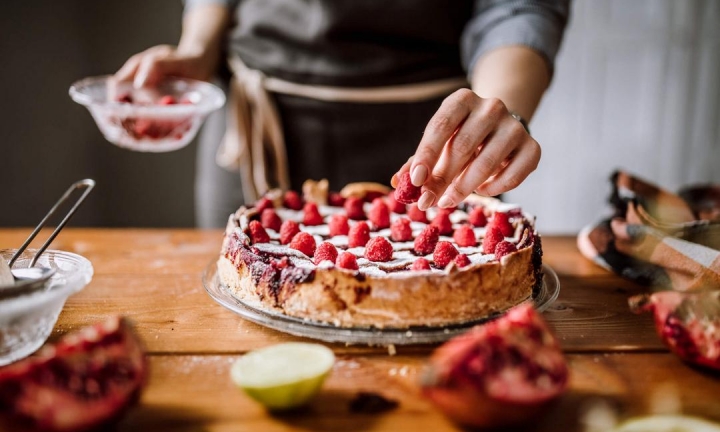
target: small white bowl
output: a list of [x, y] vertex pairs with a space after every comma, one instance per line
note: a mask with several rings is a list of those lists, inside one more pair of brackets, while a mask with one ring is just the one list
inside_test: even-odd
[[[0, 367], [30, 355], [43, 345], [49, 336], [68, 297], [84, 288], [93, 277], [93, 266], [86, 258], [73, 253], [48, 249], [40, 257], [36, 265], [55, 269], [55, 273], [50, 279], [45, 290], [0, 300]], [[14, 268], [26, 267], [37, 250], [27, 249], [14, 264]], [[17, 249], [0, 249], [0, 255], [8, 261]]]
[[[132, 82], [116, 82], [110, 75], [86, 78], [76, 82], [69, 88], [69, 94], [74, 101], [87, 107], [99, 128], [107, 140], [120, 147], [140, 152], [167, 152], [183, 148], [192, 141], [208, 114], [221, 107], [225, 102], [225, 95], [217, 86], [201, 81], [177, 78], [168, 78], [155, 87], [138, 89], [133, 87]], [[163, 96], [170, 96], [179, 103], [164, 105], [159, 103]]]

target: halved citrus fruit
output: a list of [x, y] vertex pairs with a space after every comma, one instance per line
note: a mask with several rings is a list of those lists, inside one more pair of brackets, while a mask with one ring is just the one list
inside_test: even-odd
[[682, 415], [654, 415], [652, 416], [633, 418], [624, 422], [613, 430], [613, 432], [720, 432], [720, 425], [708, 421], [700, 418]]
[[251, 397], [271, 410], [282, 410], [297, 407], [306, 403], [317, 394], [334, 363], [335, 357], [331, 349], [319, 344], [292, 342], [276, 345], [252, 351], [246, 354], [236, 361], [231, 369], [231, 377], [234, 383], [241, 388]]

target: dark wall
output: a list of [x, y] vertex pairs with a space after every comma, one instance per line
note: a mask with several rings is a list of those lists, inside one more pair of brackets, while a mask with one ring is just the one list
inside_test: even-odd
[[4, 2], [0, 8], [0, 185], [0, 226], [34, 226], [66, 188], [76, 180], [88, 177], [97, 180], [97, 186], [71, 224], [77, 226], [190, 226], [194, 225], [193, 204], [193, 188], [195, 144], [175, 152], [156, 154], [136, 153], [113, 146], [104, 139], [85, 108], [72, 102], [68, 95], [68, 87], [76, 80], [87, 76], [114, 73], [130, 55], [156, 44], [177, 44], [181, 28], [182, 4], [180, 0], [170, 1], [114, 0], [103, 1], [71, 0], [45, 0], [29, 2]]

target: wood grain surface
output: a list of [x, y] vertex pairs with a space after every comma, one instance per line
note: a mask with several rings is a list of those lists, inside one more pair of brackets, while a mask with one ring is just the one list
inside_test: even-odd
[[[271, 415], [233, 386], [227, 373], [232, 362], [249, 350], [299, 338], [251, 324], [213, 301], [204, 290], [200, 275], [217, 256], [222, 238], [222, 231], [133, 229], [66, 229], [53, 244], [53, 248], [82, 254], [94, 264], [95, 277], [85, 289], [68, 300], [50, 340], [116, 313], [130, 316], [151, 357], [152, 375], [140, 405], [128, 414], [118, 426], [118, 430], [317, 431], [403, 430], [422, 431], [457, 430], [427, 403], [419, 393], [418, 381], [429, 353], [435, 346], [397, 346], [397, 355], [389, 356], [387, 348], [358, 345], [331, 344], [339, 359], [321, 394], [308, 408], [289, 414]], [[670, 394], [684, 412], [720, 420], [720, 377], [691, 368], [669, 353], [655, 333], [650, 315], [632, 315], [627, 306], [627, 297], [647, 290], [616, 276], [585, 260], [577, 251], [573, 237], [544, 237], [544, 262], [557, 272], [560, 280], [560, 298], [543, 314], [555, 329], [571, 368], [571, 390], [537, 423], [517, 430], [546, 431], [582, 431], [584, 413], [603, 402], [622, 418], [664, 409], [658, 400]], [[361, 391], [376, 392], [400, 403], [398, 408], [382, 414], [359, 414], [348, 411], [349, 402]], [[0, 248], [12, 248], [22, 243], [30, 228], [0, 229]]]

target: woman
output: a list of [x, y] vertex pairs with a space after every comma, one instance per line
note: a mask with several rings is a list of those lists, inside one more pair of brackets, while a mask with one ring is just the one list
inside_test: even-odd
[[[516, 187], [538, 166], [541, 146], [528, 134], [525, 122], [530, 120], [551, 78], [553, 60], [558, 50], [569, 13], [569, 0], [476, 0], [422, 0], [243, 0], [187, 0], [181, 40], [178, 46], [157, 46], [131, 57], [116, 74], [118, 80], [133, 80], [136, 86], [151, 86], [169, 75], [208, 80], [218, 72], [226, 55], [232, 76], [227, 113], [211, 116], [200, 139], [196, 193], [198, 224], [205, 227], [224, 225], [227, 215], [245, 201], [252, 201], [271, 187], [298, 188], [306, 178], [328, 178], [335, 189], [353, 181], [395, 182], [399, 174], [409, 170], [413, 184], [424, 187], [418, 207], [452, 207], [472, 192], [493, 196]], [[231, 171], [219, 169], [216, 161]]]

